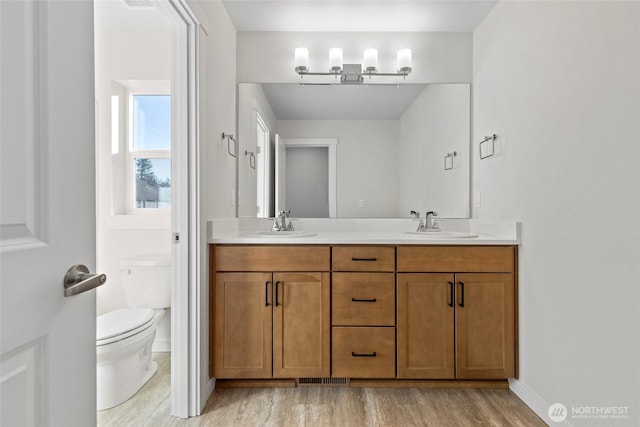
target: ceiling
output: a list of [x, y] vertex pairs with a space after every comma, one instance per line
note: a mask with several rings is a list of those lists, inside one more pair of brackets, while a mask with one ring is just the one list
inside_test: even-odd
[[276, 118], [280, 120], [387, 120], [398, 119], [414, 101], [427, 85], [423, 84], [385, 85], [308, 85], [304, 86], [296, 83], [290, 84], [270, 84], [262, 83], [263, 89]]
[[471, 0], [347, 0], [221, 0], [237, 31], [302, 31], [325, 32], [427, 32], [433, 31], [444, 32], [473, 32], [498, 1]]
[[94, 23], [96, 29], [110, 29], [114, 30], [119, 29], [156, 30], [167, 30], [171, 28], [167, 17], [162, 14], [152, 3], [130, 1], [131, 4], [141, 4], [137, 6], [132, 6], [123, 0], [94, 0]]

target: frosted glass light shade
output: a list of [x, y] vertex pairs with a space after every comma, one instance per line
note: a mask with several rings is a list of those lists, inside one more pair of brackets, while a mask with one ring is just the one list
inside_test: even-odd
[[412, 54], [411, 49], [400, 49], [397, 54], [397, 71], [400, 73], [410, 73], [412, 70]]
[[378, 55], [377, 49], [371, 49], [373, 48], [364, 50], [363, 67], [363, 71], [368, 72], [376, 72], [377, 69]]
[[295, 61], [294, 59], [295, 67], [295, 71], [299, 73], [302, 72], [307, 72], [309, 68], [309, 52], [307, 48], [300, 47], [295, 49]]
[[342, 70], [343, 64], [343, 50], [340, 48], [332, 48], [329, 52], [330, 71], [334, 72], [338, 72]]

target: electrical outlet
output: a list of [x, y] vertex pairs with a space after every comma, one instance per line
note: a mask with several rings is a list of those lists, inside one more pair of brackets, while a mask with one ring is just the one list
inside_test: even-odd
[[359, 208], [365, 208], [365, 206], [366, 204], [364, 199], [360, 199], [358, 204]]

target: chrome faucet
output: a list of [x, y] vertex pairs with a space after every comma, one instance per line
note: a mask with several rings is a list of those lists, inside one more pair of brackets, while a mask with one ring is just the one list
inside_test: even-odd
[[421, 232], [425, 229], [423, 220], [421, 219], [420, 218], [420, 213], [416, 211], [412, 210], [411, 212], [410, 210], [410, 214], [414, 216], [415, 219], [419, 219], [419, 223], [418, 226], [416, 230], [417, 232]]
[[439, 229], [439, 224], [438, 226], [437, 222], [432, 218], [439, 215], [436, 211], [428, 211], [426, 214], [425, 227], [424, 225], [425, 230], [435, 230]]
[[272, 227], [272, 231], [294, 231], [293, 224], [289, 218], [291, 211], [283, 211], [285, 210], [279, 212], [277, 217], [274, 219], [274, 223]]

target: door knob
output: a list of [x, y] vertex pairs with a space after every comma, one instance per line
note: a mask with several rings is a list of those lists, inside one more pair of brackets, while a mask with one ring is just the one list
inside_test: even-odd
[[66, 273], [63, 281], [64, 287], [64, 296], [67, 297], [82, 293], [96, 288], [106, 283], [107, 278], [105, 274], [91, 274], [86, 266], [80, 264], [72, 266]]

